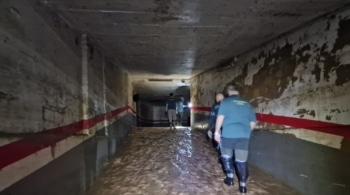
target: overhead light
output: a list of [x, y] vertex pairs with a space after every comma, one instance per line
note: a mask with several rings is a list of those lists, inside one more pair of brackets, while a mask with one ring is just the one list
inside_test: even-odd
[[220, 72], [230, 68], [233, 67], [238, 60], [239, 59], [235, 56], [236, 57], [231, 58], [229, 61], [218, 66], [217, 70], [219, 71], [217, 72]]
[[171, 82], [174, 80], [172, 79], [148, 79], [149, 82]]

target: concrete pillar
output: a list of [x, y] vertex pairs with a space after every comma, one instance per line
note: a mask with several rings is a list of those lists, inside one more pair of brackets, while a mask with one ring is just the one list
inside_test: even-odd
[[89, 131], [89, 124], [88, 119], [90, 118], [89, 109], [89, 97], [88, 68], [88, 53], [87, 36], [86, 34], [82, 34], [81, 46], [82, 58], [81, 71], [82, 78], [81, 76], [82, 82], [82, 86], [81, 90], [82, 96], [82, 103], [81, 101], [82, 107], [82, 119], [84, 120], [83, 124], [84, 130], [80, 133], [88, 135], [94, 133]]
[[[103, 90], [103, 109], [104, 113], [105, 113], [109, 112], [107, 111], [107, 107], [106, 103], [107, 105], [106, 95], [107, 89], [106, 85], [105, 68], [105, 58], [106, 57], [102, 56], [102, 74]], [[106, 120], [107, 115], [105, 115], [104, 126], [104, 135], [108, 136], [108, 120]]]

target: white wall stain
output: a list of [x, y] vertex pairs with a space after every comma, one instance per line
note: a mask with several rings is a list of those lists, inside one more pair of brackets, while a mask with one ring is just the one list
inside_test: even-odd
[[297, 137], [297, 138], [305, 140], [319, 144], [326, 145], [326, 146], [338, 149], [341, 147], [341, 143], [343, 139], [343, 137], [341, 136], [323, 133], [319, 133], [314, 131], [312, 131], [305, 129], [286, 129], [284, 130], [274, 130], [273, 132], [279, 133], [282, 134], [291, 134]]
[[[248, 74], [244, 77], [244, 88], [249, 89], [249, 100], [256, 105], [256, 111], [260, 113], [278, 115], [348, 125], [350, 116], [350, 82], [345, 82], [340, 85], [336, 85], [339, 73], [335, 70], [340, 66], [349, 66], [350, 58], [350, 43], [342, 48], [334, 48], [338, 38], [339, 22], [350, 16], [350, 9], [337, 15], [333, 18], [327, 18], [312, 25], [281, 38], [267, 45], [262, 48], [251, 52], [239, 57], [239, 60], [234, 67], [223, 72], [218, 72], [213, 69], [191, 79], [191, 98], [194, 105], [203, 106], [210, 106], [212, 102], [212, 98], [200, 92], [202, 90], [222, 90], [226, 84], [242, 76], [242, 70], [247, 63]], [[311, 131], [288, 130], [288, 133], [294, 134], [299, 138], [336, 148], [341, 148], [342, 137]], [[282, 75], [287, 75], [281, 67], [275, 67], [280, 69], [263, 75], [263, 71], [271, 70], [280, 62], [287, 62], [289, 57], [294, 61], [295, 67], [288, 78]], [[273, 54], [277, 53], [288, 44], [292, 44], [292, 49], [291, 54], [285, 53], [281, 57]], [[270, 98], [267, 92], [274, 91], [271, 86], [275, 87], [277, 92], [281, 92], [278, 97]], [[254, 84], [267, 83], [275, 82], [275, 85], [254, 86]], [[267, 57], [269, 53], [274, 55], [268, 62]], [[283, 82], [287, 82], [287, 86], [283, 87]], [[210, 84], [205, 83], [210, 79]], [[275, 79], [269, 82], [268, 79]], [[285, 64], [285, 66], [290, 66], [290, 64]], [[279, 131], [280, 134], [285, 131]], [[245, 96], [248, 94], [241, 94]]]

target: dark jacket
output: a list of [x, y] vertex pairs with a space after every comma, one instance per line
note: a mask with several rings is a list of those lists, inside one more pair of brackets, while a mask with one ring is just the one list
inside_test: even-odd
[[211, 130], [215, 128], [216, 120], [220, 104], [221, 103], [217, 103], [212, 106], [210, 116], [208, 128]]

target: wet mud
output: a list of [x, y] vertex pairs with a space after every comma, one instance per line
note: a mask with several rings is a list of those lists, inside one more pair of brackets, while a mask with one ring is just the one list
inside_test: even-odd
[[[123, 148], [104, 173], [98, 179], [88, 194], [89, 195], [137, 195], [135, 194], [163, 195], [181, 194], [186, 195], [201, 194], [212, 195], [239, 194], [236, 177], [234, 187], [228, 187], [223, 184], [224, 175], [221, 166], [218, 162], [218, 157], [217, 153], [206, 138], [204, 134], [184, 128], [180, 128], [176, 130], [170, 130], [166, 128], [143, 128], [134, 130], [124, 142]], [[279, 194], [290, 195], [299, 194], [298, 192], [287, 186], [253, 166], [250, 166], [250, 178], [248, 182], [248, 194]]]

